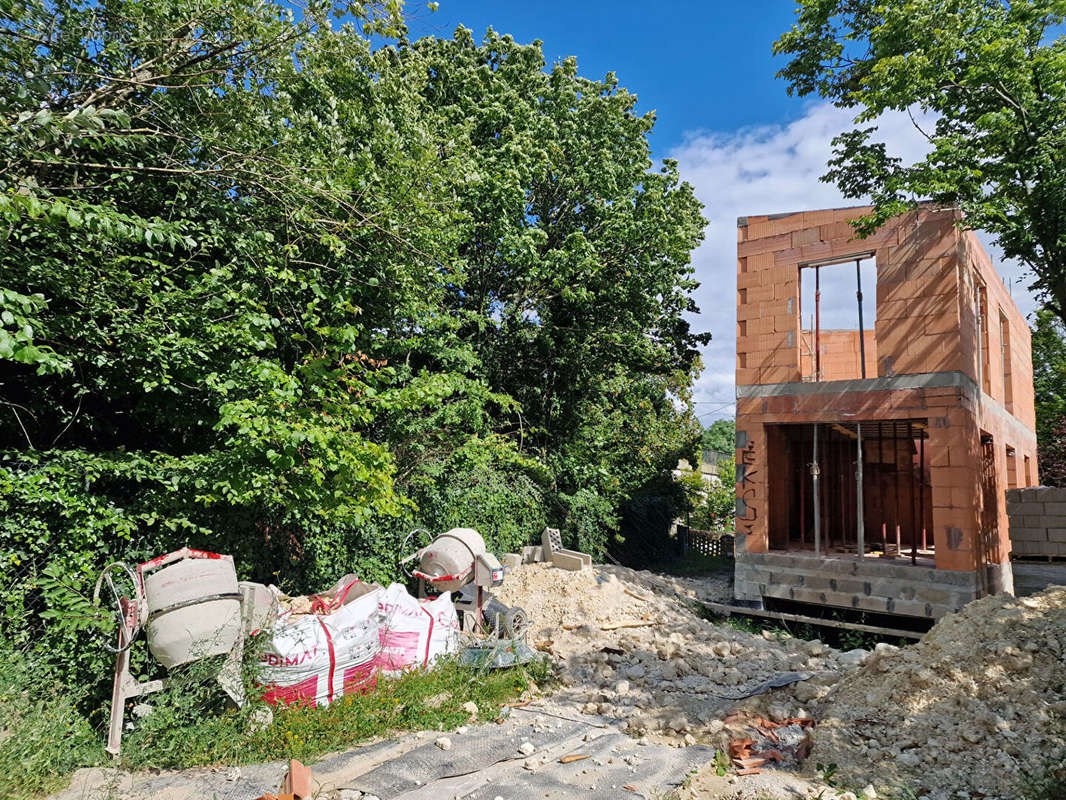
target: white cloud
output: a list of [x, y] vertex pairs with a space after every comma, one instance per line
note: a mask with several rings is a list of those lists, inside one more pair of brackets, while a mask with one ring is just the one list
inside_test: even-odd
[[[678, 160], [682, 177], [694, 186], [709, 221], [705, 240], [692, 257], [701, 286], [694, 295], [702, 313], [692, 320], [695, 330], [709, 330], [715, 338], [703, 351], [704, 371], [696, 385], [697, 412], [705, 423], [735, 413], [735, 337], [736, 217], [862, 204], [855, 200], [845, 200], [834, 186], [820, 182], [831, 154], [831, 139], [851, 125], [851, 115], [828, 104], [811, 105], [803, 116], [788, 125], [749, 128], [728, 132], [694, 132], [669, 155]], [[879, 121], [880, 137], [889, 144], [889, 153], [911, 161], [925, 153], [926, 142], [905, 114], [886, 116]], [[1001, 263], [1000, 273], [1012, 282], [1014, 296], [1024, 314], [1036, 307], [1019, 277], [1024, 273], [1017, 264]], [[873, 296], [873, 284], [868, 286], [867, 300]], [[989, 248], [988, 237], [982, 236], [985, 246]], [[994, 259], [999, 254], [988, 248]]]

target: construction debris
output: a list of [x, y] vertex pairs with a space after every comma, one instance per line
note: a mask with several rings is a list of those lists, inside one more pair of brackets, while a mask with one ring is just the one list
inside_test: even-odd
[[280, 789], [277, 794], [267, 793], [260, 796], [257, 800], [310, 800], [313, 795], [313, 791], [311, 779], [311, 769], [293, 758], [289, 763], [289, 767], [281, 783]]
[[1017, 599], [1005, 594], [983, 598], [942, 619], [918, 644], [902, 649], [880, 646], [864, 667], [843, 679], [814, 710], [819, 722], [813, 733], [813, 761], [837, 764], [839, 777], [850, 785], [872, 784], [877, 790], [905, 786], [934, 800], [970, 791], [971, 796], [1015, 797], [1020, 775], [1041, 773], [1066, 761], [1066, 587], [1053, 587], [1035, 596]]
[[289, 763], [289, 767], [280, 789], [280, 794], [292, 794], [296, 800], [309, 800], [312, 796], [311, 769], [293, 758]]
[[[746, 725], [738, 719], [735, 731], [721, 721], [747, 695], [808, 678], [830, 686], [842, 671], [857, 668], [862, 661], [817, 642], [808, 642], [785, 636], [768, 639], [703, 619], [661, 579], [625, 568], [597, 566], [576, 572], [564, 572], [543, 563], [525, 565], [512, 571], [498, 593], [504, 603], [523, 603], [538, 610], [531, 621], [531, 637], [563, 667], [561, 678], [566, 687], [562, 696], [583, 712], [621, 719], [631, 734], [659, 736], [681, 744], [687, 734], [723, 749]], [[783, 719], [805, 716], [795, 694], [807, 681], [774, 694], [774, 703], [787, 705], [779, 716]], [[752, 711], [769, 717], [765, 698], [745, 701]], [[828, 690], [819, 686], [815, 694]]]
[[732, 764], [742, 770], [757, 768], [771, 763], [796, 765], [804, 761], [810, 753], [811, 745], [810, 730], [816, 724], [811, 717], [789, 718], [776, 721], [741, 712], [726, 718], [723, 722], [734, 725], [738, 723], [746, 725], [751, 736], [735, 739], [730, 742], [727, 749]]

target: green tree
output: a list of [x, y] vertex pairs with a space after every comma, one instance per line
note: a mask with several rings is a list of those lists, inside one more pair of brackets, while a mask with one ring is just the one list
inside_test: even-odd
[[[856, 128], [838, 136], [826, 180], [836, 183], [847, 197], [871, 197], [876, 209], [858, 225], [867, 234], [893, 215], [915, 208], [922, 199], [962, 208], [968, 225], [992, 233], [1008, 257], [1020, 258], [1035, 274], [1034, 288], [1061, 320], [1066, 318], [1066, 38], [1059, 35], [1066, 8], [1060, 0], [798, 0], [797, 23], [774, 44], [774, 53], [791, 59], [778, 74], [789, 82], [789, 92], [802, 96], [817, 93], [839, 107], [856, 110]], [[889, 155], [871, 123], [885, 110], [929, 111], [934, 120], [921, 130], [929, 142], [929, 154], [911, 165]]]
[[701, 442], [703, 448], [730, 455], [731, 459], [736, 448], [735, 419], [721, 419], [716, 421], [703, 431]]
[[[396, 4], [311, 4], [297, 20], [284, 4], [215, 0], [116, 0], [81, 6], [14, 0], [0, 29], [0, 68], [10, 92], [0, 94], [0, 331], [0, 564], [26, 579], [0, 591], [5, 633], [56, 651], [73, 650], [77, 629], [48, 633], [21, 624], [26, 609], [40, 609], [42, 578], [83, 591], [108, 559], [138, 560], [184, 544], [235, 554], [241, 575], [306, 592], [350, 570], [379, 581], [395, 578], [402, 536], [415, 525], [437, 530], [464, 520], [481, 528], [495, 550], [534, 540], [546, 522], [561, 523], [570, 542], [597, 553], [605, 548], [629, 499], [664, 477], [698, 434], [689, 395], [702, 340], [684, 321], [695, 285], [688, 259], [702, 232], [699, 204], [671, 162], [653, 172], [646, 138], [652, 122], [613, 78], [587, 81], [569, 60], [547, 69], [539, 45], [521, 45], [490, 32], [479, 44], [462, 28], [453, 38], [406, 42]], [[372, 49], [369, 34], [399, 35], [395, 46]], [[72, 658], [70, 668], [104, 675], [100, 665]]]
[[490, 31], [480, 44], [461, 28], [452, 40], [426, 39], [396, 50], [398, 69], [416, 85], [442, 133], [439, 149], [462, 161], [463, 184], [455, 190], [464, 215], [456, 257], [449, 265], [453, 288], [446, 300], [459, 337], [477, 353], [480, 377], [515, 400], [522, 411], [517, 431], [523, 449], [547, 465], [554, 497], [549, 516], [581, 545], [598, 553], [617, 524], [618, 506], [645, 484], [667, 474], [696, 431], [688, 391], [699, 366], [697, 347], [709, 337], [692, 332], [683, 315], [695, 311], [690, 253], [702, 238], [703, 218], [691, 187], [680, 181], [673, 161], [653, 172], [647, 136], [654, 117], [634, 113], [635, 100], [610, 74], [598, 81], [581, 77], [572, 58], [547, 68], [539, 44], [524, 45]]
[[1032, 346], [1035, 402], [1040, 476], [1042, 485], [1066, 486], [1066, 339], [1062, 323], [1051, 311], [1043, 310], [1037, 313], [1036, 323], [1032, 330]]

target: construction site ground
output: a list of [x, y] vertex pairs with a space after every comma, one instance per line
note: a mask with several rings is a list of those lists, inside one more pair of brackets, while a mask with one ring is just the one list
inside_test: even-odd
[[[1066, 762], [1066, 589], [1053, 587], [1031, 597], [989, 596], [944, 619], [916, 645], [842, 651], [779, 631], [751, 632], [706, 619], [693, 600], [729, 601], [729, 574], [679, 578], [607, 565], [574, 572], [532, 563], [513, 570], [497, 594], [503, 602], [523, 606], [533, 619], [528, 641], [557, 665], [558, 684], [533, 695], [498, 722], [476, 720], [456, 730], [419, 732], [353, 749], [310, 765], [318, 797], [340, 800], [582, 798], [724, 798], [774, 800], [778, 798], [927, 797], [933, 800], [1016, 799], [1021, 775], [1043, 773]], [[135, 776], [108, 770], [83, 770], [59, 797], [63, 800], [182, 800], [206, 797], [247, 800], [277, 789], [286, 765], [275, 764]]]

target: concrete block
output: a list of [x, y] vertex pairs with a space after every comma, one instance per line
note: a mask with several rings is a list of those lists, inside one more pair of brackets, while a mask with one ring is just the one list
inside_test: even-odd
[[917, 591], [914, 600], [918, 602], [939, 605], [946, 604], [951, 598], [953, 593], [943, 589], [935, 588], [922, 588]]
[[958, 570], [930, 569], [928, 572], [928, 582], [957, 589], [961, 588], [971, 590], [976, 586], [976, 579], [972, 571]]
[[884, 612], [887, 602], [887, 598], [879, 596], [872, 596], [854, 595], [849, 606], [850, 607], [866, 611]]
[[939, 604], [925, 602], [896, 600], [892, 605], [891, 613], [909, 616], [933, 618], [943, 615], [947, 610], [946, 606]]
[[564, 549], [557, 552], [569, 557], [579, 559], [585, 568], [591, 568], [592, 564], [592, 559], [591, 555], [582, 552]]
[[794, 600], [798, 602], [804, 602], [825, 605], [829, 605], [829, 593], [807, 589], [799, 588], [791, 588], [768, 586], [766, 593], [770, 596]]
[[545, 560], [550, 560], [554, 552], [563, 549], [561, 534], [559, 530], [554, 528], [546, 527], [542, 533], [542, 540], [543, 556]]
[[1048, 540], [1047, 528], [1032, 528], [1011, 526], [1010, 531], [1010, 539], [1015, 542], [1039, 542]]
[[521, 553], [523, 562], [527, 564], [544, 561], [542, 546], [524, 546]]
[[512, 553], [505, 553], [501, 558], [501, 562], [504, 567], [508, 569], [513, 569], [524, 564], [522, 554]]
[[[1020, 513], [1027, 515], [1042, 515], [1049, 512], [1047, 511], [1043, 502], [1035, 501], [1026, 501], [1019, 504]], [[1051, 513], [1061, 513], [1056, 511]]]
[[1055, 515], [1066, 516], [1066, 502], [1044, 502], [1045, 511], [1044, 513], [1048, 515]]
[[569, 555], [566, 551], [552, 552], [551, 561], [554, 567], [561, 569], [573, 571], [579, 571], [585, 568], [586, 564], [581, 557]]
[[834, 591], [850, 594], [857, 594], [864, 593], [864, 588], [870, 584], [862, 579], [848, 577], [846, 578], [834, 578], [830, 579], [830, 589]]
[[1066, 541], [1066, 528], [1049, 528], [1047, 531], [1047, 538], [1049, 542], [1061, 543]]
[[739, 581], [734, 584], [734, 598], [741, 600], [761, 600], [761, 595], [759, 591], [759, 585], [756, 583], [751, 583], [744, 581]]

